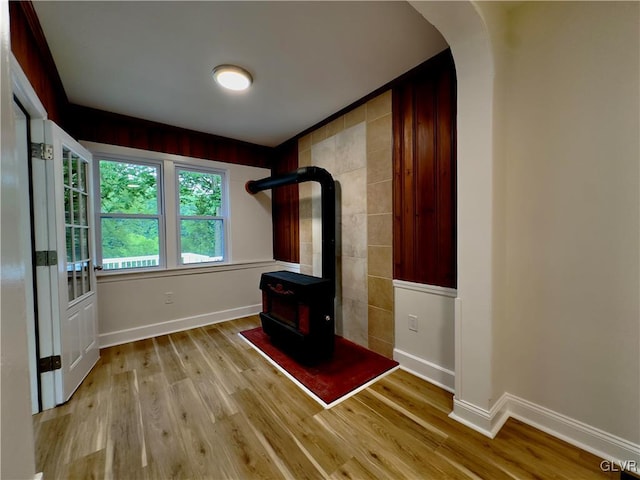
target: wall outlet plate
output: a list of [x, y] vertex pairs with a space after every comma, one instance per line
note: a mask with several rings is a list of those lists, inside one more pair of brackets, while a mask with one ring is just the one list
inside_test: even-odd
[[418, 327], [417, 316], [415, 315], [409, 314], [408, 317], [408, 326], [409, 330], [416, 332], [418, 331]]

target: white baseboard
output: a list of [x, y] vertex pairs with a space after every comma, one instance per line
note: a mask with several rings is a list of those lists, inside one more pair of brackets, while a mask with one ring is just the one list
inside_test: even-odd
[[635, 461], [637, 466], [640, 466], [640, 445], [631, 442], [569, 417], [510, 394], [506, 393], [509, 412], [510, 416], [536, 428], [604, 459], [616, 462]]
[[258, 314], [262, 308], [261, 304], [253, 305], [215, 312], [158, 323], [140, 327], [99, 334], [99, 340], [100, 348], [107, 347], [168, 334], [189, 329], [240, 318], [247, 316]]
[[454, 397], [454, 408], [449, 417], [490, 438], [494, 438], [509, 417], [508, 406], [506, 403], [506, 397], [504, 394], [497, 403], [489, 410], [484, 409], [470, 403]]
[[[592, 426], [508, 393], [504, 393], [489, 411], [454, 396], [454, 407], [449, 417], [490, 438], [494, 438], [508, 419], [512, 417], [597, 456], [620, 465], [626, 462], [634, 462], [640, 467], [640, 446]], [[455, 372], [449, 370], [421, 358], [398, 349], [394, 349], [394, 359], [399, 362], [401, 368], [451, 393], [455, 393]]]
[[393, 354], [393, 358], [400, 363], [401, 368], [451, 393], [454, 393], [454, 382], [455, 376], [454, 372], [416, 356], [398, 349], [394, 349]]
[[512, 417], [599, 457], [619, 465], [623, 462], [635, 462], [640, 467], [640, 446], [616, 436], [574, 419], [506, 392], [489, 411], [459, 399], [454, 398], [454, 411], [448, 416], [473, 429], [493, 439], [507, 420]]

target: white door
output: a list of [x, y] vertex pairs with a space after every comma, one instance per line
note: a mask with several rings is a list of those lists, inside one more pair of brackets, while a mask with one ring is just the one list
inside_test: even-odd
[[39, 334], [40, 357], [45, 359], [43, 370], [47, 370], [46, 359], [50, 358], [51, 371], [41, 373], [43, 409], [49, 408], [67, 401], [97, 361], [99, 356], [97, 333], [97, 298], [95, 276], [94, 239], [91, 154], [55, 124], [49, 120], [32, 123], [32, 142], [47, 145], [50, 151], [43, 154], [44, 159], [33, 158], [34, 189], [34, 221], [36, 233], [36, 252], [37, 261], [36, 274], [38, 281]]

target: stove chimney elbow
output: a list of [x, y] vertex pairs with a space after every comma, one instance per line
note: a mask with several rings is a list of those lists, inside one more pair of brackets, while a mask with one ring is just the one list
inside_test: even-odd
[[250, 180], [245, 183], [245, 189], [249, 194], [253, 195], [259, 192], [260, 191], [255, 188], [255, 184], [256, 182], [252, 180]]

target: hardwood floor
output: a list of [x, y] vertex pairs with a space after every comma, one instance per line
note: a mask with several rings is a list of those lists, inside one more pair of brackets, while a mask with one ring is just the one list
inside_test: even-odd
[[239, 479], [401, 479], [592, 479], [617, 477], [599, 471], [600, 459], [517, 421], [510, 419], [493, 441], [448, 418], [452, 405], [452, 395], [399, 369], [331, 410], [324, 410], [239, 338], [236, 332], [259, 325], [258, 317], [247, 318], [104, 349], [98, 364], [67, 404], [34, 416], [37, 467], [46, 480], [57, 478], [162, 479], [176, 478]]

